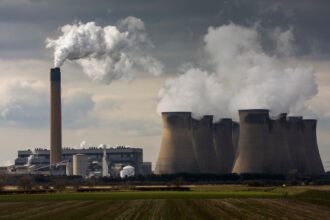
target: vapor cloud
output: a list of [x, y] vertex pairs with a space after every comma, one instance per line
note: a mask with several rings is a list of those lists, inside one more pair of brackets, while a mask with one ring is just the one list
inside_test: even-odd
[[131, 79], [135, 75], [141, 73], [147, 73], [155, 75], [161, 74], [163, 67], [161, 63], [147, 53], [148, 48], [152, 47], [152, 43], [148, 38], [145, 29], [145, 24], [139, 19], [131, 16], [119, 21], [117, 26], [110, 26], [100, 27], [95, 22], [68, 24], [61, 28], [62, 35], [56, 39], [52, 39], [48, 38], [46, 47], [54, 50], [54, 65], [57, 67], [61, 66], [66, 60], [74, 61], [80, 65], [89, 78], [98, 82], [108, 84], [115, 80], [122, 79], [127, 80]]
[[318, 92], [313, 69], [301, 67], [288, 67], [281, 57], [287, 57], [293, 52], [292, 41], [294, 40], [291, 28], [285, 31], [275, 30], [273, 34], [276, 47], [276, 55], [267, 55], [260, 42], [260, 35], [255, 27], [249, 28], [233, 24], [216, 27], [210, 27], [207, 33], [204, 37], [204, 49], [208, 66], [208, 71], [195, 67], [188, 68], [185, 72], [178, 76], [167, 80], [164, 87], [159, 91], [159, 102], [157, 108], [157, 112], [170, 111], [192, 111], [195, 118], [207, 114], [211, 114], [215, 116], [215, 120], [224, 117], [232, 117], [237, 119], [237, 110], [251, 108], [266, 108], [271, 109], [272, 114], [277, 114], [283, 112], [288, 112], [292, 114], [301, 112], [306, 106], [306, 101], [313, 97]]

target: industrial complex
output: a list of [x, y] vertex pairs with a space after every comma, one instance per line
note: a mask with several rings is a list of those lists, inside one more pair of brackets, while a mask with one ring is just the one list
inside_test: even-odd
[[108, 148], [104, 145], [97, 147], [92, 147], [79, 149], [69, 148], [62, 148], [62, 134], [61, 99], [61, 73], [60, 68], [52, 68], [50, 71], [50, 149], [38, 148], [31, 150], [22, 150], [18, 151], [18, 156], [15, 160], [15, 164], [7, 167], [0, 167], [0, 173], [5, 174], [32, 174], [55, 175], [73, 175], [87, 177], [99, 176], [106, 177], [111, 176], [115, 177], [119, 176], [124, 178], [130, 176], [152, 174], [152, 166], [151, 162], [143, 162], [143, 149], [123, 146], [110, 147]]
[[66, 176], [76, 175], [86, 177], [105, 177], [109, 176], [116, 177], [120, 176], [122, 170], [125, 170], [127, 166], [134, 168], [134, 175], [144, 175], [151, 174], [152, 170], [151, 166], [151, 162], [143, 162], [143, 148], [135, 148], [123, 146], [111, 147], [107, 148], [105, 145], [98, 147], [91, 147], [79, 149], [69, 148], [64, 148], [62, 151], [61, 162], [54, 166], [50, 166], [51, 152], [49, 149], [37, 148], [33, 150], [19, 150], [14, 164], [2, 170], [3, 173], [12, 174], [34, 174], [57, 175], [68, 175]]
[[[316, 129], [317, 121], [300, 117], [288, 117], [285, 112], [276, 117], [271, 117], [268, 109], [248, 109], [239, 111], [239, 122], [235, 122], [228, 118], [224, 118], [214, 122], [212, 115], [206, 115], [199, 119], [193, 118], [191, 112], [162, 112], [163, 127], [160, 150], [155, 169], [155, 174], [166, 174], [187, 173], [196, 174], [200, 173], [215, 174], [244, 173], [259, 174], [287, 174], [294, 170], [303, 175], [323, 175], [324, 171], [317, 144]], [[1, 167], [1, 172], [13, 174], [73, 175], [86, 177], [99, 176], [118, 176], [122, 177], [151, 174], [152, 170], [151, 162], [143, 162], [143, 150], [139, 148], [134, 148], [122, 146], [110, 147], [102, 146], [79, 149], [67, 148], [62, 148], [61, 88], [61, 75], [60, 68], [53, 68], [50, 72], [50, 149], [37, 148], [33, 150], [20, 150], [13, 166]]]
[[260, 174], [287, 174], [294, 170], [303, 175], [321, 175], [325, 173], [319, 153], [317, 142], [316, 131], [317, 121], [312, 119], [303, 119], [303, 117], [287, 117], [286, 113], [281, 114], [277, 117], [270, 117], [268, 109], [250, 109], [246, 110], [239, 110], [239, 116], [240, 122], [234, 122], [230, 119], [222, 119], [214, 124], [212, 121], [212, 116], [205, 116], [198, 120], [191, 117], [191, 112], [162, 112], [163, 124], [161, 147], [156, 166], [155, 174], [170, 174], [183, 172], [192, 173], [215, 173], [219, 174], [236, 173], [243, 174], [247, 173]]

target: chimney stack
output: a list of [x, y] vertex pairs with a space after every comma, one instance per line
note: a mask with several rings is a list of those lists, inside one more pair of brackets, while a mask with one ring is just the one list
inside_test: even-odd
[[51, 89], [50, 94], [51, 104], [50, 131], [50, 165], [55, 164], [61, 162], [62, 150], [62, 141], [61, 108], [61, 75], [60, 68], [56, 67], [57, 68], [52, 68], [50, 73]]

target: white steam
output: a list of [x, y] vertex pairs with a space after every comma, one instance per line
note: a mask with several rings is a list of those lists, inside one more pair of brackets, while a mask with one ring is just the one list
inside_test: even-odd
[[82, 66], [84, 72], [93, 80], [103, 83], [108, 84], [117, 79], [131, 79], [136, 73], [146, 73], [158, 75], [162, 72], [163, 65], [145, 51], [152, 45], [145, 31], [145, 26], [142, 20], [134, 17], [127, 17], [126, 19], [119, 21], [117, 26], [108, 26], [102, 27], [97, 25], [93, 22], [70, 24], [66, 25], [61, 28], [62, 34], [58, 39], [46, 39], [47, 44], [46, 47], [54, 49], [54, 63], [55, 67], [59, 67], [67, 60], [75, 61]]
[[[172, 111], [192, 111], [195, 117], [199, 117], [206, 114], [211, 114], [215, 116], [215, 120], [224, 117], [232, 117], [237, 119], [237, 109], [260, 108], [265, 108], [270, 109], [274, 115], [283, 112], [296, 113], [301, 111], [305, 106], [305, 102], [317, 93], [317, 87], [314, 76], [314, 70], [311, 68], [289, 67], [282, 67], [286, 64], [277, 56], [271, 56], [266, 54], [261, 45], [259, 39], [259, 35], [255, 28], [248, 28], [232, 24], [228, 24], [217, 28], [210, 27], [204, 38], [204, 47], [210, 67], [213, 71], [205, 71], [198, 68], [189, 68], [180, 76], [166, 80], [164, 88], [159, 91], [159, 102], [157, 108], [157, 112]], [[293, 38], [291, 29], [284, 32], [275, 31], [274, 35], [278, 42], [275, 42], [279, 55], [285, 56], [289, 55], [292, 50], [291, 42]]]

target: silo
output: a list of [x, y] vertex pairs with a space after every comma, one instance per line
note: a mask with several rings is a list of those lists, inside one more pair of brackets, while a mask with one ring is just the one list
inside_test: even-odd
[[239, 134], [239, 130], [240, 126], [238, 122], [233, 121], [232, 124], [232, 137], [233, 147], [235, 155], [235, 157], [234, 161], [235, 161], [238, 155], [238, 148]]
[[251, 109], [249, 110], [239, 110], [240, 124], [240, 129], [238, 149], [239, 153], [234, 165], [233, 170], [234, 173], [266, 173], [265, 169], [267, 166], [267, 150], [270, 132], [269, 115], [269, 110], [263, 109]]
[[267, 152], [268, 161], [266, 171], [273, 174], [286, 174], [292, 169], [292, 165], [290, 152], [288, 144], [287, 134], [288, 130], [287, 123], [287, 113], [282, 113], [275, 119], [271, 121], [271, 126], [269, 142], [268, 153]]
[[88, 159], [86, 155], [82, 154], [75, 154], [77, 155], [73, 155], [73, 175], [81, 176], [85, 176], [87, 175]]
[[195, 155], [199, 169], [201, 173], [219, 173], [219, 165], [218, 165], [213, 142], [213, 116], [207, 115], [200, 120], [192, 119], [192, 141]]
[[163, 124], [161, 144], [160, 151], [156, 165], [155, 173], [160, 174], [169, 174], [186, 172], [187, 173], [198, 173], [199, 171], [197, 163], [194, 155], [192, 143], [191, 132], [191, 121], [192, 121], [190, 112], [163, 112], [162, 115]]
[[304, 129], [303, 118], [300, 116], [295, 116], [293, 117], [288, 117], [288, 143], [292, 161], [292, 168], [296, 170], [300, 173], [303, 174], [307, 174], [308, 172], [308, 168], [306, 165], [306, 152], [304, 144]]
[[323, 165], [321, 159], [318, 147], [317, 140], [316, 130], [317, 124], [317, 120], [313, 119], [305, 119], [304, 121], [303, 119], [304, 129], [304, 142], [306, 153], [306, 157], [307, 161], [306, 161], [310, 175], [321, 175], [325, 173]]
[[217, 158], [217, 162], [219, 166], [219, 173], [225, 174], [226, 173], [231, 173], [235, 156], [233, 144], [232, 131], [232, 124], [233, 124], [231, 119], [222, 119], [218, 122], [213, 124], [213, 139]]

